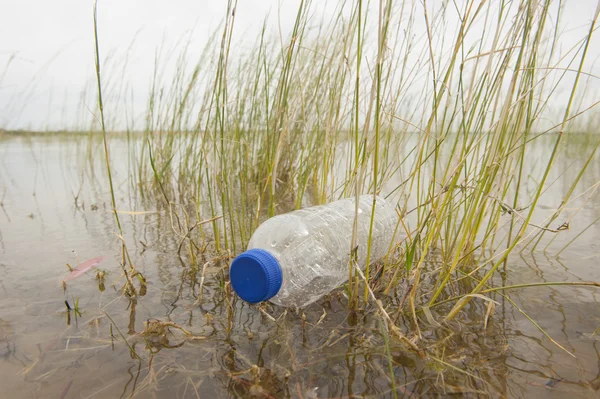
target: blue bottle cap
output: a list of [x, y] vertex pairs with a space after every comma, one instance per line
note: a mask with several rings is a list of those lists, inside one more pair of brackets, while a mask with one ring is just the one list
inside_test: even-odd
[[242, 253], [233, 260], [230, 267], [230, 281], [233, 288], [240, 298], [250, 303], [256, 303], [268, 300], [276, 295], [280, 289], [282, 284], [282, 270], [276, 258], [269, 252], [262, 249], [254, 248]]

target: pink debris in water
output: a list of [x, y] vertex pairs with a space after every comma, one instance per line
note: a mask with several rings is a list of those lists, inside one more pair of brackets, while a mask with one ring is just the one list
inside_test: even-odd
[[102, 262], [106, 258], [103, 256], [90, 259], [81, 263], [74, 269], [73, 269], [71, 273], [64, 278], [64, 281], [72, 280], [82, 275]]

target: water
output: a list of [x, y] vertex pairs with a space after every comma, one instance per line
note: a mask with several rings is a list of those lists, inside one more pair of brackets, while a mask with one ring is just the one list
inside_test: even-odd
[[[189, 263], [177, 256], [179, 241], [170, 230], [172, 224], [165, 211], [132, 195], [125, 141], [112, 143], [118, 209], [153, 213], [121, 214], [131, 258], [148, 280], [147, 293], [133, 302], [121, 295], [119, 240], [112, 215], [106, 211], [111, 200], [103, 170], [100, 141], [88, 146], [87, 138], [53, 137], [5, 137], [0, 140], [0, 312], [0, 397], [23, 398], [48, 397], [83, 398], [123, 397], [192, 398], [202, 397], [307, 398], [393, 397], [381, 321], [373, 306], [360, 313], [349, 313], [341, 289], [312, 304], [300, 314], [265, 305], [264, 313], [240, 301], [231, 304], [220, 281], [229, 261], [208, 256], [199, 263], [206, 264], [203, 299], [196, 307], [200, 282], [199, 273], [190, 273]], [[578, 398], [597, 398], [600, 387], [600, 338], [592, 333], [600, 326], [599, 289], [553, 286], [510, 291], [510, 298], [576, 359], [549, 341], [522, 313], [500, 296], [492, 296], [498, 303], [485, 331], [481, 327], [487, 304], [477, 301], [449, 325], [427, 328], [426, 317], [422, 317], [422, 342], [431, 356], [424, 359], [403, 349], [394, 339], [389, 342], [397, 396], [414, 397], [460, 394], [468, 396]], [[560, 234], [545, 254], [514, 253], [495, 285], [537, 281], [600, 281], [600, 226], [592, 227], [558, 259], [552, 255], [600, 214], [599, 200], [588, 201], [575, 216], [584, 199], [569, 208], [571, 230]], [[559, 161], [549, 181], [557, 181], [543, 198], [537, 222], [552, 213], [582, 164], [577, 159], [589, 148], [566, 139], [569, 156]], [[66, 299], [72, 304], [78, 298], [83, 317], [67, 319], [60, 280], [69, 273], [65, 265], [99, 256], [107, 256], [99, 268], [107, 271], [104, 292], [92, 272], [69, 283]], [[142, 336], [147, 321], [151, 327], [156, 320], [174, 322], [201, 339], [189, 339], [178, 329], [153, 328], [152, 333]], [[402, 283], [381, 300], [390, 309], [404, 300], [407, 285]], [[590, 187], [600, 181], [600, 162], [597, 156], [582, 181], [582, 187]], [[547, 155], [551, 142], [540, 142], [534, 150]], [[443, 306], [431, 310], [436, 321], [449, 309]], [[539, 162], [531, 155], [531, 174], [539, 168]], [[410, 320], [398, 319], [398, 324], [410, 326]], [[424, 283], [433, 284], [425, 273]], [[432, 253], [431, 268], [437, 267]], [[77, 202], [73, 200], [82, 186]], [[130, 346], [141, 359], [132, 355]]]

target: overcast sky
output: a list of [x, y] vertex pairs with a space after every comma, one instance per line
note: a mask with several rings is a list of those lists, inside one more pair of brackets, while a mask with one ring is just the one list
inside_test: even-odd
[[[83, 89], [93, 76], [93, 45], [92, 0], [0, 0], [0, 128], [21, 128], [38, 129], [68, 127], [77, 122], [75, 116]], [[127, 80], [142, 107], [149, 89], [155, 51], [162, 42], [168, 47], [173, 46], [185, 35], [190, 35], [192, 46], [190, 59], [196, 59], [208, 37], [218, 26], [225, 13], [227, 0], [175, 0], [171, 1], [145, 0], [99, 0], [99, 26], [102, 55], [107, 56], [112, 51], [120, 51], [122, 55], [135, 38], [135, 50], [130, 61], [130, 70], [136, 71]], [[236, 37], [254, 36], [259, 30], [266, 15], [270, 13], [272, 34], [277, 32], [277, 15], [285, 33], [292, 27], [299, 0], [239, 0], [236, 16]], [[599, 0], [568, 0], [562, 23], [563, 38], [567, 43], [582, 38], [588, 27]], [[600, 36], [592, 42], [587, 71], [600, 75], [594, 63], [600, 55]], [[337, 2], [332, 1], [317, 11], [315, 21], [334, 8]], [[595, 81], [593, 95], [600, 98], [599, 85]], [[441, 3], [441, 0], [428, 0], [427, 4]]]

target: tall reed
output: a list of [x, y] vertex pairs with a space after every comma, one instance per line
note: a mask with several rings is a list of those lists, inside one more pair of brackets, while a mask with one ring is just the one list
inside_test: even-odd
[[[99, 119], [103, 140], [103, 144], [105, 159], [105, 163], [110, 190], [112, 210], [118, 230], [121, 244], [121, 265], [126, 281], [123, 290], [130, 296], [137, 296], [137, 291], [133, 282], [133, 277], [137, 277], [142, 285], [145, 286], [145, 280], [142, 274], [135, 270], [125, 242], [122, 225], [119, 216], [116, 205], [115, 192], [113, 183], [110, 163], [109, 150], [105, 121], [104, 108], [102, 93], [102, 86], [100, 56], [98, 32], [97, 13], [97, 2], [94, 0], [93, 11], [94, 41], [95, 57], [95, 68], [97, 84], [97, 101], [99, 113]], [[125, 267], [129, 263], [129, 270]]]
[[[339, 2], [331, 19], [316, 20], [318, 5], [301, 0], [288, 37], [271, 38], [265, 22], [249, 53], [239, 53], [235, 25], [236, 0], [227, 1], [224, 21], [196, 64], [188, 58], [188, 45], [174, 61], [175, 74], [168, 81], [162, 73], [168, 60], [157, 59], [147, 111], [144, 144], [136, 164], [137, 182], [152, 182], [140, 190], [174, 214], [174, 229], [188, 245], [191, 257], [201, 250], [196, 242], [210, 242], [206, 249], [233, 255], [245, 247], [253, 231], [264, 218], [299, 207], [365, 193], [382, 194], [395, 203], [402, 219], [396, 230], [406, 234], [409, 241], [393, 248], [385, 266], [386, 292], [402, 277], [414, 283], [405, 311], [415, 317], [417, 306], [433, 306], [452, 297], [458, 301], [446, 317], [451, 320], [476, 294], [480, 294], [517, 246], [532, 234], [559, 231], [531, 223], [573, 116], [579, 78], [585, 71], [585, 60], [594, 30], [597, 12], [587, 34], [573, 47], [559, 54], [561, 9], [550, 0], [505, 2], [466, 0], [449, 5], [435, 2]], [[555, 139], [554, 152], [542, 155], [544, 170], [533, 194], [524, 193], [523, 184], [533, 184], [524, 169], [533, 143], [546, 135]], [[571, 93], [557, 132], [542, 125], [557, 90], [567, 87]], [[347, 288], [350, 307], [360, 306], [359, 280], [350, 263]], [[580, 60], [571, 83], [563, 66], [569, 58]], [[590, 163], [591, 154], [563, 201], [568, 202]], [[354, 239], [348, 251], [363, 250], [370, 256], [370, 243], [359, 243]], [[441, 262], [441, 267], [433, 270], [429, 266], [433, 256]], [[464, 274], [478, 276], [474, 286]], [[420, 278], [426, 270], [433, 285]], [[583, 118], [594, 106], [576, 114]], [[364, 277], [373, 277], [369, 265]], [[367, 302], [366, 286], [361, 301]]]

